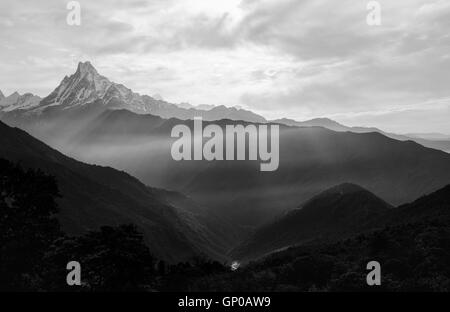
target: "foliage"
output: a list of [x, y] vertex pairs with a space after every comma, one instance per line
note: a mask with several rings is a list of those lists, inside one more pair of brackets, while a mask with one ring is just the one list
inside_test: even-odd
[[40, 171], [26, 170], [5, 160], [0, 159], [0, 290], [28, 290], [35, 289], [40, 282], [40, 264], [45, 253], [50, 247], [55, 239], [62, 235], [59, 224], [54, 215], [57, 211], [56, 199], [59, 193], [56, 182], [52, 177], [45, 174]]
[[[388, 227], [371, 233], [362, 234], [350, 239], [330, 244], [316, 244], [292, 248], [282, 252], [276, 253], [266, 258], [248, 265], [240, 271], [204, 278], [195, 281], [189, 286], [191, 290], [240, 291], [450, 291], [450, 224], [448, 219], [440, 219]], [[382, 285], [378, 287], [369, 287], [366, 282], [366, 264], [373, 260], [380, 262], [382, 269]]]
[[153, 279], [154, 269], [154, 259], [144, 242], [143, 237], [133, 225], [123, 225], [116, 227], [103, 227], [79, 237], [69, 237], [63, 234], [55, 214], [58, 210], [56, 200], [59, 195], [55, 179], [38, 170], [26, 170], [5, 160], [0, 161], [0, 291], [41, 291], [50, 290], [54, 291], [75, 290], [66, 284], [66, 266], [69, 261], [79, 261], [82, 265], [82, 287], [74, 289], [93, 291], [127, 291], [148, 290]]

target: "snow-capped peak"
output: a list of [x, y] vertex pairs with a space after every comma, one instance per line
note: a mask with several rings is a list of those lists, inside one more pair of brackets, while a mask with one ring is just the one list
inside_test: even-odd
[[95, 76], [95, 75], [99, 75], [97, 71], [89, 61], [85, 61], [87, 62], [79, 62], [77, 69], [77, 73], [78, 73], [83, 76], [89, 74]]
[[99, 99], [103, 99], [108, 91], [114, 84], [105, 77], [100, 75], [90, 62], [80, 62], [77, 67], [76, 71], [73, 75], [65, 77], [57, 88], [48, 96], [42, 101], [40, 109], [50, 106], [60, 106], [64, 108], [72, 107], [91, 103]]
[[103, 76], [101, 76], [88, 60], [85, 62], [80, 62], [78, 65], [77, 70], [75, 74], [79, 81], [85, 79], [93, 83], [94, 91], [100, 93], [99, 96], [103, 96], [107, 90], [113, 83]]

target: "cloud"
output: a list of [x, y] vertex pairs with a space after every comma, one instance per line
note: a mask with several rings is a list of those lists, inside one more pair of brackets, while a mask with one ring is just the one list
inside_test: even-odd
[[[319, 72], [321, 74], [306, 74], [310, 79], [301, 74], [291, 77], [288, 87], [266, 89], [262, 92], [248, 92], [242, 95], [242, 101], [252, 108], [275, 117], [288, 113], [302, 119], [319, 116], [340, 114], [344, 116], [355, 111], [369, 112], [378, 109], [388, 114], [391, 110], [393, 116], [399, 116], [397, 108], [433, 98], [444, 98], [449, 96], [450, 60], [448, 53], [450, 45], [450, 37], [447, 31], [450, 18], [449, 5], [443, 1], [421, 5], [421, 1], [402, 2], [396, 6], [382, 2], [384, 21], [381, 27], [371, 28], [364, 24], [362, 7], [357, 8], [346, 1], [341, 2], [333, 7], [329, 1], [318, 1], [308, 5], [302, 4], [303, 13], [294, 14], [295, 6], [290, 6], [288, 10], [279, 10], [279, 14], [260, 13], [251, 18], [265, 21], [249, 37], [255, 39], [262, 44], [268, 44], [300, 60], [312, 60], [311, 65], [303, 69], [309, 73]], [[426, 125], [446, 132], [450, 129], [442, 123]], [[316, 60], [322, 59], [338, 65], [332, 67], [326, 66]], [[429, 108], [429, 115], [442, 113]], [[304, 15], [309, 14], [315, 17], [312, 22]], [[410, 127], [414, 127], [415, 119], [411, 118]], [[380, 119], [373, 118], [373, 123], [379, 123]], [[367, 120], [372, 115], [367, 113]], [[275, 20], [282, 21], [277, 24]]]

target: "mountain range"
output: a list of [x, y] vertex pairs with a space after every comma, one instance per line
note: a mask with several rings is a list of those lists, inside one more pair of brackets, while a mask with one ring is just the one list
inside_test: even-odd
[[[126, 110], [110, 110], [100, 113], [96, 118], [92, 118], [92, 110], [96, 110], [92, 106], [90, 111], [78, 112], [56, 123], [47, 134], [53, 146], [57, 145], [64, 152], [86, 162], [111, 166], [125, 171], [137, 177], [146, 184], [179, 191], [192, 197], [200, 203], [232, 218], [236, 223], [249, 226], [256, 226], [266, 222], [278, 214], [306, 200], [326, 188], [345, 182], [358, 184], [377, 194], [392, 205], [398, 205], [415, 199], [418, 195], [437, 190], [450, 182], [450, 155], [440, 151], [429, 149], [410, 141], [398, 141], [377, 133], [334, 132], [320, 127], [280, 127], [280, 165], [277, 171], [270, 173], [260, 173], [257, 162], [245, 161], [229, 161], [211, 162], [205, 161], [177, 162], [172, 159], [170, 151], [174, 139], [169, 136], [174, 125], [184, 124], [192, 128], [194, 122], [172, 119], [167, 120], [153, 115], [138, 115]], [[234, 122], [224, 120], [216, 123], [223, 127]], [[77, 128], [74, 123], [83, 125], [82, 129]], [[68, 134], [66, 129], [77, 129]]]
[[17, 92], [15, 92], [7, 97], [6, 98], [0, 90], [0, 110], [3, 112], [10, 112], [16, 110], [26, 110], [31, 109], [40, 104], [41, 98], [38, 96], [28, 93], [21, 95]]
[[193, 107], [185, 108], [145, 95], [141, 95], [132, 91], [123, 85], [112, 82], [105, 77], [99, 74], [90, 62], [80, 62], [75, 73], [64, 78], [56, 89], [40, 101], [33, 101], [32, 105], [24, 106], [20, 106], [16, 104], [17, 94], [12, 95], [10, 100], [1, 105], [3, 112], [9, 112], [15, 110], [26, 110], [26, 115], [36, 115], [56, 110], [65, 110], [86, 105], [95, 102], [101, 102], [104, 108], [113, 109], [117, 109], [124, 108], [139, 114], [151, 114], [167, 118], [191, 119], [197, 116], [201, 116], [206, 120], [215, 120], [225, 118], [236, 120], [244, 119], [253, 122], [265, 122], [264, 118], [249, 111], [232, 107], [219, 106], [206, 110]]
[[[103, 109], [126, 109], [139, 114], [150, 114], [166, 118], [175, 118], [185, 120], [200, 117], [209, 121], [225, 119], [234, 120], [240, 120], [250, 122], [265, 123], [269, 122], [264, 117], [245, 109], [234, 107], [217, 106], [204, 104], [196, 106], [186, 103], [174, 104], [164, 101], [160, 95], [151, 96], [138, 94], [121, 84], [112, 82], [104, 76], [100, 75], [89, 61], [79, 63], [75, 73], [64, 78], [56, 89], [43, 99], [30, 93], [22, 95], [16, 92], [5, 98], [1, 93], [0, 98], [0, 117], [7, 120], [15, 119], [19, 114], [23, 120], [24, 115], [33, 115], [48, 114], [57, 110], [67, 110], [94, 103], [101, 103]], [[323, 127], [334, 131], [363, 133], [372, 132], [377, 132], [398, 140], [412, 140], [424, 146], [450, 152], [450, 136], [441, 134], [422, 134], [400, 135], [385, 132], [373, 127], [349, 127], [327, 118], [318, 118], [305, 121], [297, 121], [285, 118], [270, 121], [270, 122], [299, 127]]]

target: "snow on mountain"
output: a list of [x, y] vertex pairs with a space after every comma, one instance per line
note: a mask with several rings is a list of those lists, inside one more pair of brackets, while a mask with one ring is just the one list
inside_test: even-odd
[[157, 113], [158, 110], [170, 108], [175, 105], [154, 98], [146, 95], [141, 96], [140, 94], [134, 92], [123, 85], [112, 82], [104, 76], [100, 75], [90, 62], [80, 62], [75, 73], [69, 77], [65, 77], [60, 84], [50, 95], [43, 99], [40, 106], [35, 111], [41, 111], [50, 106], [57, 106], [62, 109], [68, 109], [92, 103], [100, 100], [102, 104], [108, 108], [115, 109], [123, 108], [140, 114], [151, 113]]
[[441, 140], [450, 140], [450, 135], [441, 133], [409, 133], [404, 135], [409, 137], [423, 139], [438, 141]]
[[66, 76], [61, 83], [50, 95], [43, 99], [39, 108], [41, 110], [50, 106], [58, 106], [64, 109], [89, 104], [101, 99], [105, 105], [121, 102], [127, 105], [127, 108], [131, 110], [145, 110], [143, 102], [139, 95], [134, 93], [122, 85], [113, 83], [105, 77], [99, 74], [95, 68], [88, 62], [82, 63], [80, 62], [76, 71], [71, 77]]
[[17, 92], [15, 92], [8, 97], [4, 97], [1, 93], [0, 100], [0, 111], [9, 112], [15, 110], [26, 110], [38, 106], [41, 99], [39, 96], [34, 95], [30, 93], [26, 93], [21, 95]]
[[5, 96], [4, 95], [0, 89], [0, 101], [4, 99]]

